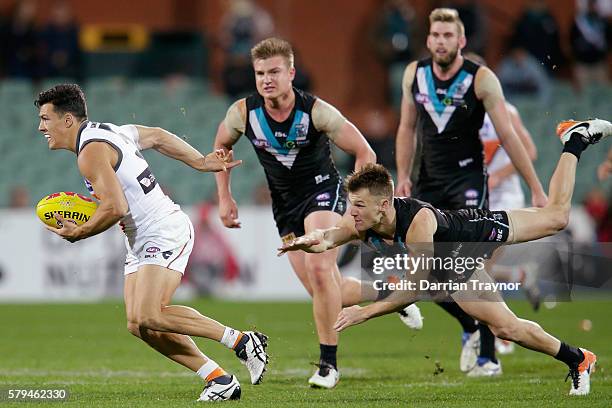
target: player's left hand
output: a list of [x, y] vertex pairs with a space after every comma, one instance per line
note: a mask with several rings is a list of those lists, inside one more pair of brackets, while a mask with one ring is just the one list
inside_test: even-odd
[[548, 199], [546, 195], [543, 191], [542, 191], [534, 193], [532, 190], [532, 206], [535, 207], [542, 208], [547, 205]]
[[277, 249], [278, 251], [277, 256], [283, 256], [286, 252], [291, 251], [295, 251], [302, 250], [306, 251], [313, 246], [319, 244], [320, 242], [319, 240], [305, 236], [301, 236], [287, 243], [283, 244], [283, 246]]
[[56, 220], [60, 222], [62, 226], [61, 228], [57, 228], [46, 225], [45, 226], [48, 230], [58, 235], [64, 239], [72, 243], [77, 241], [81, 239], [78, 234], [77, 225], [71, 220], [67, 220], [55, 212], [54, 216]]
[[342, 310], [339, 314], [336, 322], [333, 327], [337, 332], [339, 332], [351, 326], [359, 324], [367, 320], [363, 312], [363, 308], [359, 305], [355, 305], [350, 307], [344, 308]]
[[242, 160], [233, 161], [233, 155], [232, 151], [227, 152], [222, 149], [218, 149], [206, 155], [204, 159], [204, 167], [203, 171], [218, 172], [227, 170], [242, 164]]

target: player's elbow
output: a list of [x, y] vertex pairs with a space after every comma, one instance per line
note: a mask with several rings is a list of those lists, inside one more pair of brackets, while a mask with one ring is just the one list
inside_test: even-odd
[[356, 158], [357, 162], [361, 163], [362, 166], [368, 163], [376, 163], [377, 158], [376, 154], [370, 146], [366, 143], [358, 152], [356, 156]]
[[114, 202], [110, 204], [109, 209], [109, 213], [112, 218], [121, 219], [127, 215], [129, 209], [126, 201], [124, 200], [120, 202]]

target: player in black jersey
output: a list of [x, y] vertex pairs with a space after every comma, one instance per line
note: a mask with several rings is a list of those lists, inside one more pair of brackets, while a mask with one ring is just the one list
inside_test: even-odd
[[[307, 93], [292, 87], [295, 70], [293, 66], [293, 52], [289, 43], [272, 37], [257, 44], [251, 51], [258, 92], [233, 104], [218, 129], [215, 146], [229, 151], [243, 133], [250, 140], [265, 171], [273, 202], [273, 213], [280, 236], [284, 243], [315, 229], [331, 227], [339, 221], [347, 208], [340, 177], [331, 157], [330, 140], [342, 150], [356, 157], [355, 169], [376, 160], [375, 154], [359, 131], [331, 105]], [[321, 355], [319, 368], [309, 381], [312, 386], [330, 388], [335, 386], [339, 378], [336, 359], [338, 336], [332, 326], [343, 304], [355, 304], [360, 300], [361, 292], [358, 282], [341, 278], [336, 262], [337, 250], [326, 254], [308, 254], [300, 251], [290, 255], [290, 262], [296, 274], [313, 299], [313, 312], [319, 338]], [[227, 228], [239, 228], [237, 206], [231, 195], [228, 172], [217, 178], [220, 217]], [[351, 288], [356, 299], [352, 300], [344, 292]]]
[[[582, 122], [565, 122], [556, 129], [565, 147], [550, 182], [548, 203], [545, 207], [503, 211], [477, 210], [439, 210], [428, 204], [412, 198], [394, 198], [392, 177], [385, 168], [379, 165], [370, 165], [348, 177], [347, 186], [351, 210], [336, 227], [312, 232], [279, 248], [279, 254], [296, 250], [319, 252], [331, 249], [355, 239], [368, 241], [375, 237], [381, 242], [387, 244], [402, 243], [406, 248], [405, 253], [424, 254], [430, 258], [439, 242], [467, 243], [472, 242], [492, 242], [500, 245], [534, 240], [555, 234], [567, 227], [578, 161], [582, 152], [588, 145], [596, 143], [602, 138], [612, 136], [612, 123], [598, 119]], [[567, 345], [548, 334], [536, 323], [517, 318], [499, 297], [494, 301], [477, 301], [464, 298], [465, 293], [456, 292], [451, 295], [461, 308], [474, 318], [488, 325], [497, 337], [515, 342], [527, 348], [548, 354], [566, 363], [569, 367], [572, 380], [570, 395], [584, 395], [590, 392], [590, 374], [594, 371], [596, 358], [592, 352]], [[334, 327], [339, 331], [377, 316], [390, 313], [418, 300], [419, 290], [395, 290], [386, 299], [363, 306], [354, 306], [343, 309]], [[415, 272], [429, 278], [429, 270], [422, 268]], [[485, 279], [482, 269], [473, 273]]]
[[[412, 196], [428, 202], [440, 209], [488, 208], [487, 174], [483, 162], [483, 147], [479, 137], [485, 113], [489, 114], [501, 141], [513, 164], [531, 189], [533, 206], [542, 207], [546, 202], [546, 197], [529, 158], [522, 144], [512, 128], [499, 81], [491, 70], [463, 57], [461, 53], [466, 44], [463, 25], [455, 9], [440, 8], [432, 11], [429, 18], [430, 28], [426, 43], [432, 57], [407, 65], [402, 83], [403, 93], [400, 122], [396, 140], [396, 156], [398, 175], [396, 194], [400, 196]], [[501, 366], [495, 357], [494, 338], [484, 324], [477, 327], [476, 323], [452, 302], [437, 303], [457, 319], [463, 327], [463, 347], [460, 364], [461, 370], [472, 375], [497, 375], [501, 373]], [[417, 184], [412, 189], [411, 174], [417, 134], [422, 146]], [[480, 357], [477, 362], [474, 346], [480, 337]]]

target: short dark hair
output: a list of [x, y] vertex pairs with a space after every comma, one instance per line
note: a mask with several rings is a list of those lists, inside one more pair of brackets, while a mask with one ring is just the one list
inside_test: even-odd
[[86, 99], [83, 91], [78, 84], [59, 84], [47, 90], [40, 92], [36, 100], [34, 101], [34, 105], [38, 108], [45, 104], [49, 103], [53, 104], [55, 111], [60, 114], [69, 113], [80, 119], [87, 119], [87, 112]]
[[385, 167], [379, 164], [369, 163], [359, 170], [356, 171], [347, 177], [345, 182], [346, 188], [349, 192], [355, 192], [365, 188], [373, 195], [384, 196], [389, 198], [393, 198], [393, 183], [391, 174]]

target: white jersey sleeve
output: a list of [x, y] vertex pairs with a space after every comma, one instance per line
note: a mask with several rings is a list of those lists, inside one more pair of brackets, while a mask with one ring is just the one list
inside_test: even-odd
[[[87, 121], [83, 124], [79, 131], [77, 139], [77, 156], [87, 144], [94, 142], [103, 142], [112, 146], [118, 152], [118, 160], [114, 170], [121, 185], [129, 207], [128, 214], [123, 218], [122, 223], [128, 239], [139, 230], [143, 230], [156, 221], [180, 209], [161, 189], [147, 162], [140, 152], [137, 128], [132, 125], [118, 126], [108, 123], [99, 123]], [[90, 182], [84, 180], [91, 194], [95, 194]]]

